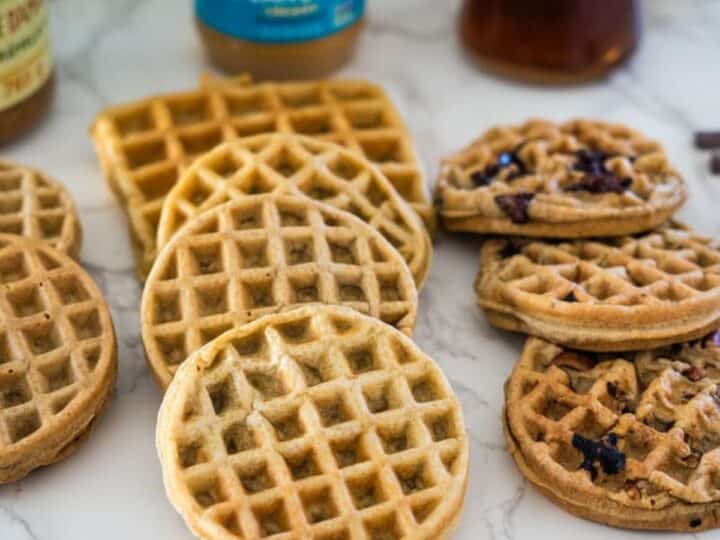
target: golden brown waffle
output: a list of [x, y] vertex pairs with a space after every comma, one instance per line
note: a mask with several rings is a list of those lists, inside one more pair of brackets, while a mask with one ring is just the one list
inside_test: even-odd
[[506, 385], [505, 422], [506, 437], [511, 453], [525, 476], [553, 501], [576, 515], [615, 526], [643, 529], [695, 531], [720, 527], [720, 491], [717, 480], [720, 469], [720, 393], [720, 335], [714, 334], [703, 340], [648, 352], [595, 355], [566, 350], [536, 338], [529, 338], [522, 355]]
[[166, 196], [158, 229], [157, 245], [164, 246], [182, 225], [200, 213], [229, 200], [243, 198], [250, 194], [266, 193], [280, 190], [301, 193], [356, 215], [382, 233], [405, 259], [419, 287], [423, 284], [429, 270], [432, 248], [428, 234], [417, 217], [377, 168], [361, 156], [338, 145], [308, 137], [289, 134], [270, 134], [243, 138], [222, 145], [195, 161]]
[[44, 241], [53, 247], [68, 254], [74, 258], [78, 258], [82, 242], [82, 234], [79, 218], [72, 198], [62, 185], [38, 170], [5, 160], [0, 160], [0, 233], [17, 234]]
[[393, 105], [379, 86], [365, 81], [340, 80], [294, 83], [266, 83], [249, 86], [247, 78], [220, 80], [205, 78], [199, 89], [187, 92], [156, 96], [133, 103], [109, 108], [99, 114], [92, 128], [92, 135], [105, 176], [128, 213], [140, 273], [143, 277], [148, 273], [156, 254], [156, 230], [163, 199], [182, 173], [194, 159], [222, 142], [254, 134], [275, 132], [298, 133], [342, 144], [375, 162], [401, 195], [407, 199], [423, 217], [432, 222], [433, 212], [425, 195], [424, 176], [408, 132]]
[[400, 254], [374, 229], [352, 215], [306, 198], [279, 194], [266, 194], [246, 197], [214, 208], [197, 217], [180, 230], [160, 253], [146, 282], [141, 312], [143, 337], [147, 360], [157, 381], [164, 387], [169, 384], [178, 364], [203, 345], [230, 328], [240, 326], [267, 314], [314, 302], [348, 306], [381, 319], [411, 336], [415, 324], [418, 294], [412, 276]]
[[2, 288], [0, 295], [0, 483], [18, 480], [37, 467], [54, 462], [70, 454], [89, 431], [112, 389], [116, 374], [116, 341], [109, 311], [98, 288], [87, 274], [69, 257], [39, 241], [18, 236], [0, 234], [0, 281]]
[[461, 152], [445, 160], [441, 168], [436, 194], [436, 203], [448, 229], [468, 232], [563, 238], [616, 236], [649, 230], [668, 220], [687, 198], [684, 182], [678, 172], [674, 170], [660, 144], [625, 126], [586, 120], [557, 124], [541, 120], [533, 120], [519, 126], [494, 127]]
[[485, 243], [481, 253], [480, 271], [475, 284], [478, 304], [484, 309], [489, 322], [501, 328], [532, 334], [556, 343], [587, 350], [612, 351], [647, 349], [700, 337], [720, 325], [720, 243], [698, 235], [682, 224], [668, 223], [655, 231], [636, 236], [601, 240], [578, 240], [565, 242], [518, 240], [492, 240]]
[[460, 515], [467, 481], [468, 444], [459, 403], [438, 365], [418, 349], [404, 334], [381, 322], [344, 307], [315, 304], [265, 317], [222, 335], [184, 361], [166, 393], [158, 419], [157, 442], [167, 494], [194, 534], [208, 540], [219, 538], [343, 538], [357, 540], [445, 538]]

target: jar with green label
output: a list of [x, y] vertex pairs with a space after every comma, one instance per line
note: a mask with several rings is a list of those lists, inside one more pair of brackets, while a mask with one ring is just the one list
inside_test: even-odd
[[292, 79], [321, 77], [339, 68], [352, 57], [361, 30], [366, 0], [195, 0], [196, 23], [211, 60], [220, 68], [232, 73], [248, 72], [258, 79]]
[[51, 52], [48, 23], [48, 8], [45, 0], [0, 0], [0, 144], [16, 139], [30, 130], [46, 115], [52, 100], [53, 90], [53, 61]]

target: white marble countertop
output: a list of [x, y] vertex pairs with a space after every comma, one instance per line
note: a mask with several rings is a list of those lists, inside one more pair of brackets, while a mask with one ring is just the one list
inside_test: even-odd
[[[154, 447], [155, 417], [162, 395], [146, 369], [139, 334], [139, 285], [135, 279], [123, 216], [102, 178], [86, 130], [100, 108], [156, 92], [191, 88], [206, 65], [191, 22], [191, 0], [56, 0], [52, 2], [54, 38], [59, 65], [59, 96], [49, 122], [30, 137], [1, 151], [3, 155], [41, 167], [68, 184], [79, 206], [85, 233], [82, 261], [106, 292], [119, 336], [120, 374], [115, 396], [91, 439], [69, 461], [35, 472], [23, 481], [0, 488], [0, 540], [183, 539], [192, 538], [166, 500]], [[707, 234], [720, 234], [720, 177], [708, 175], [707, 156], [692, 149], [691, 133], [700, 127], [720, 127], [720, 0], [648, 0], [643, 45], [631, 63], [604, 82], [577, 88], [549, 89], [510, 84], [480, 73], [465, 61], [454, 38], [455, 0], [370, 0], [370, 20], [357, 59], [342, 73], [376, 80], [386, 86], [409, 122], [431, 179], [441, 156], [457, 149], [492, 124], [522, 121], [532, 115], [560, 120], [581, 115], [629, 123], [661, 140], [690, 184], [691, 199], [680, 215]], [[469, 237], [442, 237], [437, 241], [434, 266], [421, 299], [421, 313], [416, 335], [419, 345], [440, 363], [463, 402], [472, 451], [471, 478], [464, 514], [454, 540], [492, 539], [542, 540], [627, 538], [630, 534], [573, 518], [548, 502], [523, 480], [506, 451], [501, 429], [502, 385], [520, 351], [522, 339], [490, 328], [473, 301], [472, 288], [479, 242]], [[662, 538], [720, 537], [718, 533], [667, 535]]]

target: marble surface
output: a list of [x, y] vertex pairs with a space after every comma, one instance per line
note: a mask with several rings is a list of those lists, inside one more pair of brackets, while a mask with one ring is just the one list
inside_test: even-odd
[[[190, 539], [190, 535], [165, 499], [154, 443], [155, 416], [162, 396], [146, 369], [139, 334], [139, 286], [135, 279], [123, 217], [101, 177], [87, 134], [88, 125], [101, 107], [153, 93], [192, 87], [198, 75], [207, 68], [192, 26], [190, 0], [56, 0], [52, 2], [54, 39], [59, 65], [59, 95], [49, 122], [29, 138], [2, 151], [3, 155], [42, 167], [67, 183], [79, 206], [85, 233], [82, 261], [107, 294], [118, 331], [121, 369], [116, 393], [94, 435], [74, 457], [59, 465], [35, 472], [26, 480], [0, 488], [0, 536], [1, 540]], [[643, 45], [631, 63], [603, 82], [576, 88], [550, 89], [511, 84], [480, 73], [465, 60], [456, 43], [454, 27], [455, 0], [370, 0], [370, 19], [357, 58], [342, 74], [371, 78], [386, 86], [409, 122], [431, 179], [441, 156], [455, 150], [492, 124], [521, 121], [532, 115], [560, 120], [581, 115], [630, 123], [662, 140], [690, 185], [691, 198], [680, 215], [708, 234], [720, 234], [716, 205], [720, 203], [720, 178], [707, 173], [707, 156], [692, 149], [691, 133], [701, 127], [720, 127], [720, 63], [720, 0], [648, 0]], [[419, 345], [440, 363], [463, 402], [472, 451], [471, 477], [465, 512], [453, 539], [552, 540], [644, 537], [578, 520], [551, 505], [523, 480], [506, 451], [501, 431], [502, 385], [521, 348], [521, 338], [489, 328], [473, 301], [472, 288], [479, 242], [471, 237], [440, 237], [431, 276], [421, 297], [421, 313], [416, 335]], [[663, 538], [720, 538], [720, 532], [699, 535], [683, 534]]]

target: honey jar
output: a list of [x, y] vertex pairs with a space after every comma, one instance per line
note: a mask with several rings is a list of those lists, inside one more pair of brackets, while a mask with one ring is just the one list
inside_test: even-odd
[[636, 47], [639, 36], [640, 4], [635, 0], [465, 0], [459, 21], [461, 38], [467, 49], [482, 66], [506, 76], [537, 83], [574, 83], [601, 77], [628, 58]]

